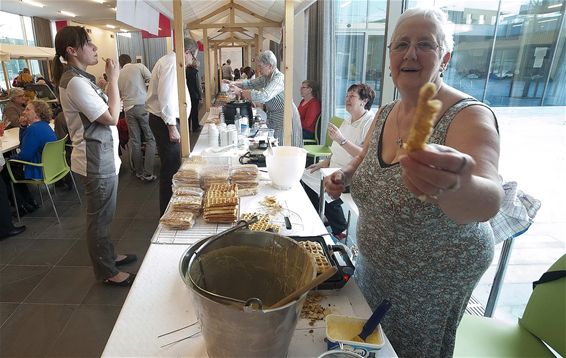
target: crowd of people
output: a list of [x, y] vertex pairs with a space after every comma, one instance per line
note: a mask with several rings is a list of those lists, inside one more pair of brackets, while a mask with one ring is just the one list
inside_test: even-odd
[[[372, 110], [375, 92], [368, 84], [356, 83], [348, 88], [345, 101], [347, 116], [339, 126], [328, 123], [328, 134], [332, 140], [331, 156], [307, 167], [305, 175], [316, 173], [322, 168], [340, 168], [324, 180], [326, 192], [335, 200], [325, 204], [326, 217], [334, 237], [342, 239], [347, 225], [341, 206], [340, 194], [350, 191], [360, 211], [357, 232], [358, 256], [355, 279], [373, 310], [386, 297], [394, 305], [381, 323], [399, 356], [452, 356], [456, 330], [472, 291], [493, 259], [493, 233], [487, 221], [500, 209], [503, 192], [498, 174], [499, 138], [497, 119], [488, 106], [443, 82], [443, 77], [453, 53], [453, 36], [445, 13], [435, 8], [414, 8], [403, 12], [395, 27], [388, 48], [391, 78], [400, 97], [393, 102], [381, 105], [376, 115]], [[151, 72], [143, 64], [132, 64], [129, 55], [120, 55], [118, 64], [111, 59], [105, 61], [106, 87], [103, 91], [86, 69], [98, 63], [97, 48], [83, 27], [69, 26], [58, 31], [55, 41], [54, 76], [73, 148], [70, 167], [83, 179], [87, 205], [87, 243], [96, 278], [110, 285], [127, 286], [133, 282], [135, 274], [118, 270], [118, 266], [136, 260], [135, 255], [115, 253], [109, 230], [115, 210], [119, 167], [117, 123], [122, 99], [128, 124], [135, 175], [143, 181], [154, 181], [153, 160], [156, 149], [160, 157], [159, 188], [160, 214], [164, 213], [171, 197], [172, 177], [181, 165], [175, 53], [167, 54], [157, 61]], [[233, 72], [230, 59], [221, 68], [223, 82], [240, 98], [264, 105], [267, 115], [267, 124], [281, 144], [284, 137], [284, 75], [278, 70], [276, 56], [270, 51], [263, 51], [257, 57], [256, 74], [249, 66]], [[45, 120], [51, 115], [39, 101], [27, 101], [22, 90], [15, 88], [10, 94], [10, 103], [4, 113], [6, 124], [26, 127], [19, 158], [36, 162], [43, 144], [57, 138]], [[292, 145], [301, 147], [304, 139], [320, 138], [321, 104], [319, 86], [314, 80], [301, 82], [299, 108], [293, 104]], [[425, 149], [407, 152], [404, 148], [417, 108], [420, 87], [431, 82], [437, 87], [434, 97], [443, 103], [434, 121], [433, 132]], [[202, 96], [197, 58], [198, 46], [194, 40], [185, 37], [186, 89], [190, 125], [194, 132], [199, 129], [198, 106]], [[1, 218], [0, 236], [12, 235], [22, 230]], [[304, 188], [315, 207], [319, 203], [318, 188], [304, 184]], [[19, 173], [22, 177], [37, 178], [38, 172], [26, 167]], [[33, 206], [23, 192], [21, 205]], [[0, 195], [5, 196], [5, 185], [0, 185]], [[0, 214], [6, 210], [2, 204]]]

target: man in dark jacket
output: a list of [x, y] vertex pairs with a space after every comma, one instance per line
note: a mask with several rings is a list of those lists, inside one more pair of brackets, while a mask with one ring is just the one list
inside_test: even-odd
[[196, 132], [200, 130], [201, 126], [200, 127], [198, 115], [199, 104], [202, 98], [202, 90], [201, 83], [198, 71], [199, 62], [195, 60], [187, 66], [186, 71], [186, 81], [188, 89], [190, 94], [191, 100], [191, 109], [189, 117], [189, 125], [192, 132]]

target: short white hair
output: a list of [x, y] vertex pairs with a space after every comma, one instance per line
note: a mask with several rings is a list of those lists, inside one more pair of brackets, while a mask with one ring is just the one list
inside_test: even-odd
[[416, 17], [423, 17], [430, 21], [435, 25], [436, 31], [435, 35], [444, 53], [450, 53], [454, 50], [453, 27], [453, 23], [450, 22], [446, 13], [439, 9], [434, 7], [418, 7], [409, 9], [402, 13], [395, 27], [392, 38], [394, 39], [398, 28], [402, 22], [408, 19]]
[[266, 65], [270, 65], [274, 68], [278, 67], [277, 66], [277, 60], [273, 52], [269, 50], [265, 50], [267, 51], [262, 51], [258, 56], [258, 61], [263, 64]]

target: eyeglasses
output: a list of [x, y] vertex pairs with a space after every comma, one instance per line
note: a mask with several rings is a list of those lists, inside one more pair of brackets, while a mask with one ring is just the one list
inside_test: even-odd
[[[416, 50], [422, 53], [430, 53], [435, 52], [441, 46], [432, 41], [418, 41], [415, 45]], [[410, 47], [413, 43], [406, 41], [393, 41], [388, 47], [391, 52], [396, 53], [405, 53]]]

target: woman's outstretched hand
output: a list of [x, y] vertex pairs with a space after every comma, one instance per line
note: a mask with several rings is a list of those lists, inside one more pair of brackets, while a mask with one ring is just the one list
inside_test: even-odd
[[335, 200], [340, 197], [341, 193], [345, 191], [346, 185], [345, 175], [342, 170], [339, 170], [324, 178], [324, 185], [325, 191], [329, 194], [331, 198]]

